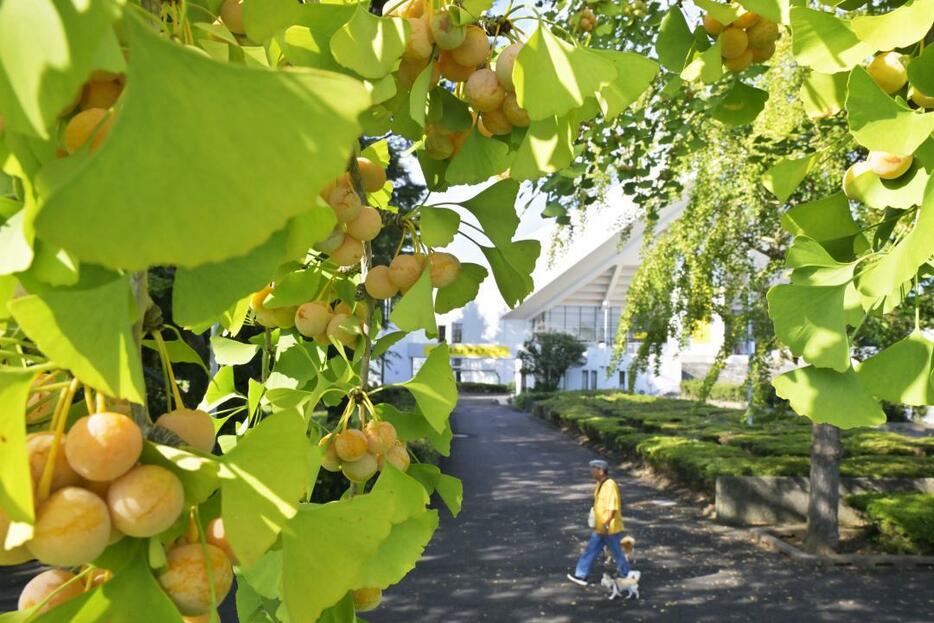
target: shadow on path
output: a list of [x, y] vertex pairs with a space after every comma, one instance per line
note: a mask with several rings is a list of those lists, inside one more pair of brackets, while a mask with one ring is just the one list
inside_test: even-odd
[[565, 579], [588, 535], [586, 519], [592, 493], [587, 462], [597, 455], [546, 423], [488, 400], [465, 398], [454, 413], [455, 449], [443, 469], [464, 480], [464, 511], [455, 521], [443, 509], [441, 527], [416, 568], [401, 584], [387, 591], [382, 607], [364, 617], [372, 623], [465, 623], [477, 621], [528, 622], [678, 621], [839, 622], [867, 621], [908, 623], [934, 620], [934, 573], [885, 570], [820, 569], [798, 564], [777, 554], [766, 553], [751, 544], [715, 534], [688, 509], [622, 471], [613, 473], [621, 489], [626, 532], [636, 539], [637, 568], [643, 572], [640, 601], [608, 601], [602, 587], [579, 588]]

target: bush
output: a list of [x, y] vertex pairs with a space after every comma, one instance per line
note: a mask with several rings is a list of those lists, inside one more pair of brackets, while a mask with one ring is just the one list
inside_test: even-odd
[[877, 539], [886, 549], [902, 553], [927, 555], [934, 554], [934, 495], [921, 493], [879, 494], [871, 493], [847, 497], [847, 502], [856, 509], [862, 511], [877, 533]]
[[[747, 387], [741, 384], [715, 383], [711, 388], [707, 398], [711, 400], [731, 402], [746, 402], [747, 396]], [[701, 396], [701, 390], [704, 383], [703, 379], [691, 379], [681, 381], [681, 393], [684, 398], [697, 399]]]
[[483, 383], [475, 382], [462, 382], [457, 384], [458, 390], [460, 393], [475, 394], [502, 394], [510, 392], [508, 386], [504, 384]]

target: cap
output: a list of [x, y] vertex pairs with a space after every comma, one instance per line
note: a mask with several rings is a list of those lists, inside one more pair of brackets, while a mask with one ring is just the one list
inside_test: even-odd
[[588, 463], [590, 467], [604, 470], [608, 470], [609, 466], [608, 462], [604, 460], [598, 459], [597, 460], [593, 460]]

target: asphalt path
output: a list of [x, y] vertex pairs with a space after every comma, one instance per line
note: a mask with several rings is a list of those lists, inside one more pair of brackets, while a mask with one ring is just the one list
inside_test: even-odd
[[613, 474], [621, 489], [626, 532], [636, 539], [636, 568], [642, 572], [640, 600], [610, 600], [601, 586], [579, 587], [565, 579], [587, 539], [586, 517], [592, 493], [587, 462], [599, 455], [550, 424], [487, 399], [465, 398], [452, 416], [455, 438], [452, 456], [441, 467], [464, 481], [464, 511], [454, 520], [443, 509], [441, 527], [414, 571], [401, 583], [387, 591], [381, 607], [363, 616], [371, 623], [576, 622], [631, 621], [711, 622], [740, 621], [771, 622], [934, 622], [934, 571], [865, 570], [813, 567], [761, 549], [743, 539], [724, 535], [699, 516], [699, 510], [617, 468]]

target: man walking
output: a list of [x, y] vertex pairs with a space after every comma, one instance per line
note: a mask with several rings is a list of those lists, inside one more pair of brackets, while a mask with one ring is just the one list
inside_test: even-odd
[[574, 573], [567, 576], [572, 582], [584, 586], [588, 585], [587, 578], [597, 558], [604, 548], [608, 547], [617, 566], [619, 577], [625, 577], [629, 572], [629, 564], [621, 548], [620, 540], [623, 529], [620, 496], [618, 486], [608, 475], [609, 464], [603, 460], [594, 460], [589, 463], [593, 477], [596, 482], [592, 515], [594, 521], [592, 526], [593, 532], [585, 549], [578, 562]]

